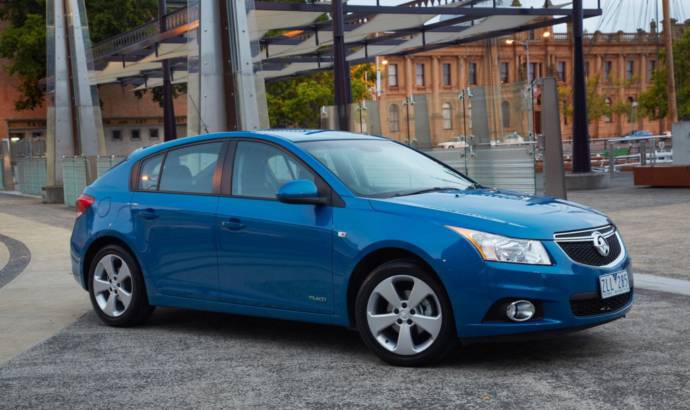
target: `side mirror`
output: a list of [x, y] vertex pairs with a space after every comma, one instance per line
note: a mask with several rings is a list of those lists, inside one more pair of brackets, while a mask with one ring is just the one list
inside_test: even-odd
[[296, 180], [285, 183], [279, 190], [277, 194], [277, 199], [282, 202], [293, 204], [308, 204], [321, 205], [327, 203], [327, 198], [320, 195], [317, 187], [312, 181], [302, 179], [300, 180]]

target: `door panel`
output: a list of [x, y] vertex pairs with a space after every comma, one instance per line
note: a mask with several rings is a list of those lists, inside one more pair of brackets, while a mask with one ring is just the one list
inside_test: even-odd
[[217, 234], [216, 225], [218, 197], [182, 194], [135, 192], [132, 210], [136, 237], [139, 239], [137, 252], [141, 258], [148, 281], [159, 293], [188, 297], [203, 297], [218, 286], [217, 257]]
[[275, 195], [283, 183], [298, 179], [308, 179], [320, 183], [310, 169], [283, 150], [272, 145], [258, 142], [240, 141], [235, 145], [233, 166], [227, 170], [232, 174], [231, 196], [221, 198], [218, 206], [219, 254], [219, 279], [222, 298], [230, 302], [310, 312], [332, 312], [332, 212], [330, 207], [304, 204], [286, 204], [276, 200]]
[[285, 204], [277, 201], [240, 198], [221, 198], [219, 205], [219, 274], [221, 297], [229, 302], [313, 312], [332, 312], [331, 233], [332, 212], [330, 208], [322, 206]]
[[187, 145], [144, 160], [141, 165], [132, 207], [135, 235], [139, 239], [137, 252], [141, 258], [148, 283], [158, 292], [169, 295], [199, 298], [207, 297], [218, 285], [217, 250], [217, 216], [219, 181], [222, 164], [219, 160], [224, 157], [224, 142], [215, 142]]

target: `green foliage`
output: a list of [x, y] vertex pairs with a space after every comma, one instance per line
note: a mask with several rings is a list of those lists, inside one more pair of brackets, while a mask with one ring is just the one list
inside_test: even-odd
[[[593, 122], [597, 121], [605, 116], [610, 116], [614, 109], [606, 103], [606, 97], [599, 94], [598, 87], [600, 80], [598, 76], [591, 76], [587, 78], [587, 115], [588, 121]], [[558, 86], [559, 99], [561, 103], [561, 110], [562, 114], [572, 118], [573, 113], [572, 98], [572, 88], [566, 85]]]
[[[287, 127], [318, 128], [320, 124], [320, 111], [322, 106], [334, 105], [334, 98], [333, 75], [332, 71], [325, 71], [303, 77], [278, 81], [267, 84], [267, 94], [268, 108], [271, 127]], [[370, 97], [370, 90], [375, 82], [375, 70], [372, 64], [357, 65], [351, 69], [351, 85], [353, 101], [360, 101]]]
[[[15, 105], [17, 110], [34, 109], [42, 104], [44, 94], [39, 82], [46, 76], [46, 0], [15, 0], [0, 3], [0, 19], [5, 20], [7, 25], [0, 33], [0, 57], [9, 60], [4, 68], [10, 74], [17, 77], [20, 82], [19, 86], [20, 96]], [[87, 15], [90, 23], [90, 33], [92, 42], [98, 42], [108, 37], [127, 30], [155, 18], [157, 14], [157, 0], [86, 0]]]
[[45, 76], [46, 68], [46, 52], [45, 5], [44, 1], [28, 0], [18, 0], [0, 5], [0, 18], [7, 20], [7, 26], [0, 33], [0, 57], [9, 59], [4, 68], [8, 73], [19, 78], [19, 84], [18, 88], [21, 94], [15, 105], [17, 110], [31, 109], [41, 104], [43, 94], [39, 86], [41, 79]]
[[[137, 90], [134, 93], [136, 97], [140, 99], [144, 97], [150, 90], [151, 93], [151, 99], [155, 102], [157, 102], [160, 107], [163, 107], [163, 86], [157, 86], [149, 89]], [[179, 84], [172, 84], [172, 91], [173, 99], [175, 99], [179, 96], [187, 93], [187, 83], [183, 83]]]
[[[676, 87], [678, 114], [679, 118], [690, 118], [690, 76], [687, 74], [690, 73], [690, 28], [686, 28], [684, 34], [678, 39], [674, 40], [674, 68]], [[641, 115], [653, 119], [665, 118], [668, 114], [667, 91], [667, 71], [665, 61], [665, 54], [661, 53], [661, 64], [659, 64], [648, 89], [640, 95], [639, 102]]]

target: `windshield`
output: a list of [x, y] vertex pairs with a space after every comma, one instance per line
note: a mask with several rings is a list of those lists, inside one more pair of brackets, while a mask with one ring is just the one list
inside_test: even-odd
[[407, 195], [429, 191], [466, 189], [473, 186], [472, 182], [464, 178], [460, 174], [425, 156], [407, 147], [392, 141], [380, 140], [332, 140], [299, 143], [302, 147], [328, 168], [355, 193], [362, 196], [377, 197], [389, 197]]

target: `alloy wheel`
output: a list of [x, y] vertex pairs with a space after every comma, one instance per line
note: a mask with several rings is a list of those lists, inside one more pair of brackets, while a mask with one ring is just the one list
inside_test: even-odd
[[107, 254], [100, 259], [97, 264], [93, 274], [93, 292], [96, 303], [102, 312], [108, 316], [113, 317], [118, 317], [125, 313], [131, 304], [133, 295], [133, 281], [131, 271], [128, 265], [120, 256], [113, 254]]
[[440, 302], [436, 294], [430, 286], [419, 278], [407, 275], [394, 275], [383, 280], [375, 287], [369, 296], [366, 311], [368, 328], [379, 344], [390, 352], [404, 356], [411, 356], [422, 352], [431, 346], [440, 334], [443, 320]]

